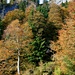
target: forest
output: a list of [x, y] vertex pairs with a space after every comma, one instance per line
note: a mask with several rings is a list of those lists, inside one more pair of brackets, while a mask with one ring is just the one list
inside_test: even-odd
[[19, 8], [8, 12], [7, 13], [2, 20], [1, 18], [0, 21], [0, 75], [75, 75], [75, 2], [67, 2], [67, 1], [64, 3], [60, 3], [62, 4], [58, 5], [53, 2], [50, 4], [49, 4], [46, 2], [43, 4], [36, 6], [35, 4], [31, 4], [27, 6], [22, 1], [19, 5]]

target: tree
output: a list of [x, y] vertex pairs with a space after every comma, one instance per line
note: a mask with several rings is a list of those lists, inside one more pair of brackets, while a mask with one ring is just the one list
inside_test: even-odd
[[30, 14], [33, 9], [35, 11], [36, 8], [32, 5], [31, 5], [27, 7], [25, 11], [25, 20], [28, 21], [29, 17]]
[[15, 57], [13, 58], [12, 59], [13, 55], [13, 51], [6, 48], [5, 45], [4, 40], [0, 40], [0, 56], [1, 54], [0, 59], [0, 66], [1, 66], [0, 70], [1, 70], [0, 74], [3, 75], [7, 75], [5, 74], [10, 75], [12, 75], [16, 73], [16, 67], [15, 69], [16, 62], [12, 62], [16, 59]]
[[72, 19], [75, 19], [75, 2], [70, 2], [67, 9], [68, 9], [69, 14]]
[[59, 32], [59, 37], [57, 38], [59, 38], [56, 43], [55, 41], [52, 45], [51, 43], [51, 48], [55, 50], [56, 50], [57, 53], [54, 55], [55, 61], [57, 64], [57, 65], [61, 64], [60, 65], [61, 70], [64, 75], [69, 75], [73, 74], [74, 75], [75, 74], [74, 69], [75, 71], [74, 65], [75, 67], [75, 50], [74, 52], [75, 48], [75, 44], [74, 40], [75, 42], [74, 36], [75, 38], [75, 22], [73, 18], [67, 18], [66, 20], [66, 24], [62, 26], [64, 27], [60, 30], [59, 30], [58, 34]]
[[63, 7], [67, 8], [68, 6], [68, 1], [66, 0], [66, 2], [64, 4], [62, 1], [62, 7]]
[[22, 51], [20, 51], [20, 56], [21, 54], [20, 59], [21, 59], [20, 62], [20, 68], [23, 72], [24, 71], [31, 68], [31, 70], [33, 65], [29, 62], [28, 61], [28, 55], [32, 54], [31, 53], [31, 48], [33, 47], [29, 44], [33, 41], [33, 36], [32, 29], [29, 24], [30, 23], [26, 22], [22, 25], [21, 26], [22, 29], [24, 34], [22, 44], [21, 42], [22, 46]]
[[45, 18], [48, 18], [49, 6], [46, 2], [45, 4], [41, 5], [38, 6], [37, 9], [39, 11], [43, 14]]
[[14, 9], [16, 10], [10, 11], [5, 15], [5, 16], [3, 20], [2, 20], [5, 26], [9, 24], [10, 24], [13, 20], [18, 19], [21, 23], [25, 17], [25, 15], [23, 11], [18, 9]]
[[54, 23], [56, 27], [60, 28], [62, 25], [62, 17], [60, 11], [60, 7], [57, 5], [53, 3], [52, 3], [50, 8], [48, 20], [49, 22], [53, 22]]
[[46, 21], [45, 23], [45, 19], [43, 15], [38, 11], [36, 11], [32, 10], [31, 13], [31, 15], [29, 17], [29, 23], [32, 28], [32, 30], [35, 38], [35, 36], [42, 36], [43, 29], [45, 25]]
[[[14, 52], [14, 56], [12, 58], [14, 58], [15, 57], [17, 59], [17, 63], [18, 68], [17, 69], [19, 75], [22, 70], [27, 68], [29, 64], [27, 65], [28, 62], [26, 61], [28, 61], [27, 56], [27, 54], [30, 54], [30, 49], [33, 47], [28, 44], [33, 40], [33, 36], [31, 27], [29, 26], [28, 22], [27, 22], [22, 25], [19, 23], [19, 20], [15, 20], [13, 21], [7, 26], [6, 30], [4, 30], [3, 38], [4, 38], [5, 47], [9, 50], [13, 50]], [[15, 59], [14, 62], [16, 61]], [[21, 57], [21, 61], [20, 59]], [[17, 58], [16, 57], [17, 56]]]
[[[29, 61], [33, 62], [34, 64], [38, 65], [40, 61], [42, 60], [42, 61], [45, 61], [45, 59], [44, 59], [46, 57], [46, 51], [47, 51], [48, 47], [46, 46], [46, 41], [45, 38], [43, 37], [44, 28], [46, 23], [45, 21], [45, 18], [44, 18], [43, 14], [38, 11], [35, 11], [33, 10], [31, 11], [31, 15], [29, 16], [29, 24], [31, 27], [32, 28], [32, 32], [33, 32], [33, 41], [31, 43], [32, 48], [31, 48], [31, 53], [28, 58], [29, 59]], [[48, 58], [48, 57], [47, 57]], [[47, 60], [47, 59], [46, 60]]]
[[18, 58], [17, 63], [17, 69], [18, 75], [20, 75], [20, 68], [19, 70], [20, 66], [20, 63], [19, 65], [20, 59], [20, 55], [21, 45], [23, 32], [20, 27], [19, 21], [17, 20], [13, 21], [10, 25], [9, 24], [6, 30], [4, 32], [3, 38], [5, 38], [5, 42], [7, 47], [8, 48], [12, 50], [16, 50], [18, 52], [17, 55], [17, 60]]

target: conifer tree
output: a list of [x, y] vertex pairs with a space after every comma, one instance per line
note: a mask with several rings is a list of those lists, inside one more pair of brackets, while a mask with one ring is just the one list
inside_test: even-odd
[[33, 10], [32, 9], [31, 14], [29, 18], [29, 25], [31, 26], [33, 34], [34, 39], [33, 40], [31, 43], [31, 46], [33, 46], [31, 50], [31, 53], [28, 58], [30, 59], [28, 60], [32, 62], [37, 65], [38, 65], [38, 64], [41, 60], [44, 61], [45, 60], [44, 57], [46, 57], [47, 46], [46, 48], [45, 43], [46, 43], [44, 38], [43, 37], [43, 33], [45, 25], [46, 24], [45, 19], [43, 15], [43, 13], [42, 15], [39, 11], [35, 11]]

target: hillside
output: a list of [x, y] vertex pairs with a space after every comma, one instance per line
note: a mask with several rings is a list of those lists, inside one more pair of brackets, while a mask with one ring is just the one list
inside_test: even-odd
[[24, 5], [22, 2], [19, 8], [12, 11], [9, 11], [0, 22], [0, 75], [75, 75], [75, 2], [67, 2], [66, 0], [66, 3], [62, 3], [61, 5], [58, 5], [54, 3], [51, 3], [50, 5], [47, 3], [42, 4], [44, 5], [38, 5], [37, 7], [33, 4], [32, 4], [27, 7], [23, 7]]

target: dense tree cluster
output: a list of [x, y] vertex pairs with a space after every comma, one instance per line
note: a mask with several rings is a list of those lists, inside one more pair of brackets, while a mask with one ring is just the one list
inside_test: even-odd
[[75, 75], [75, 54], [75, 17], [75, 2], [69, 2], [67, 6], [63, 7], [61, 5], [57, 5], [54, 3], [53, 3], [50, 5], [46, 4], [40, 5], [37, 7], [34, 6], [36, 5], [31, 5], [22, 9], [23, 5], [26, 5], [22, 3], [21, 2], [20, 8], [12, 11], [9, 11], [5, 16], [3, 20], [0, 20], [0, 57], [0, 75], [42, 75], [46, 74], [51, 75]]
[[75, 45], [74, 47], [75, 43], [74, 40], [75, 42], [75, 35], [74, 37], [75, 33], [75, 26], [74, 28], [75, 24], [74, 17], [74, 13], [72, 12], [75, 12], [74, 10], [75, 4], [74, 6], [74, 1], [73, 3], [69, 3], [69, 4], [68, 8], [67, 8], [69, 12], [68, 11], [69, 15], [65, 20], [66, 24], [65, 22], [65, 26], [63, 23], [63, 26], [61, 30], [59, 30], [58, 34], [59, 32], [59, 40], [58, 41], [54, 43], [55, 42], [52, 42], [51, 47], [58, 52], [54, 55], [54, 59], [56, 60], [56, 64], [60, 64], [60, 67], [59, 67], [61, 70], [61, 74], [59, 75], [63, 74], [64, 75], [72, 75], [70, 74], [74, 75], [75, 74], [74, 69], [75, 71], [74, 65], [75, 67]]

